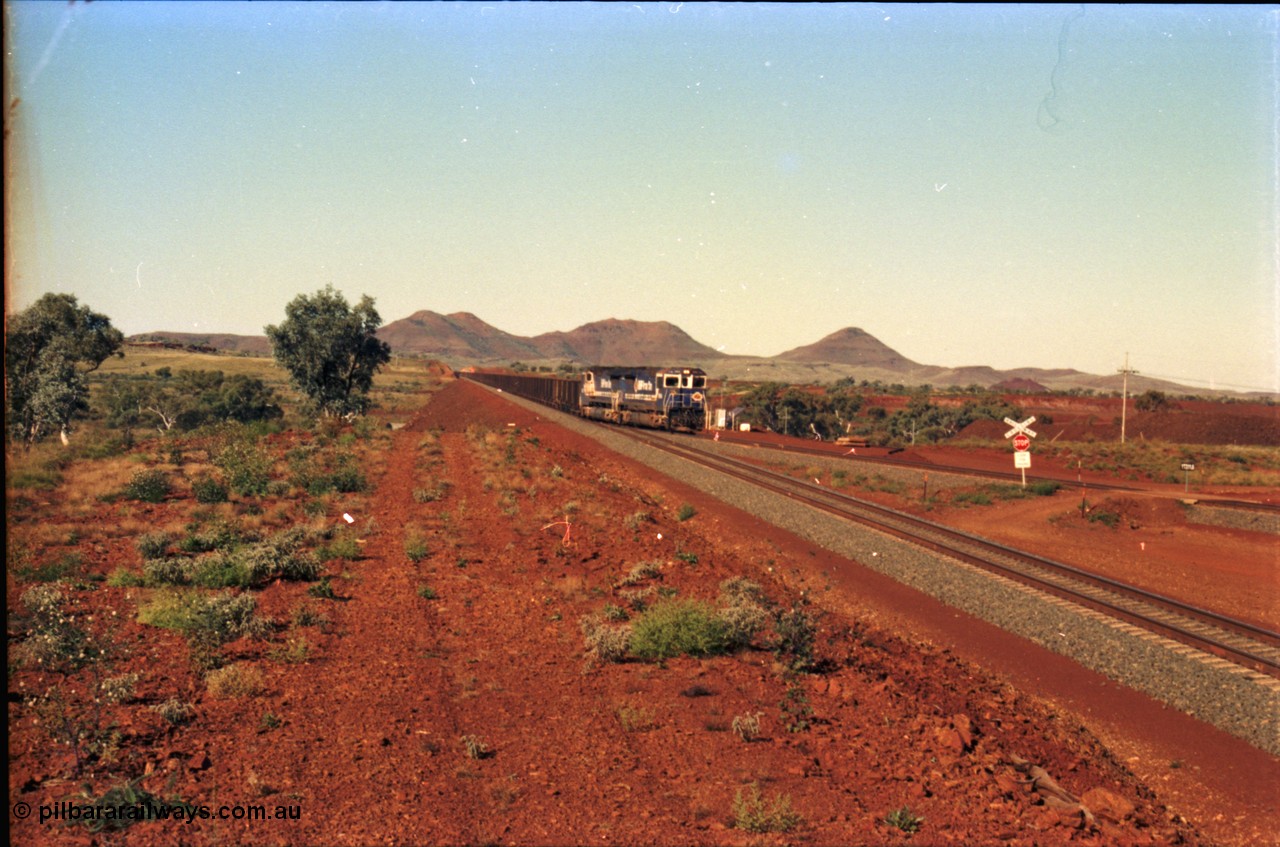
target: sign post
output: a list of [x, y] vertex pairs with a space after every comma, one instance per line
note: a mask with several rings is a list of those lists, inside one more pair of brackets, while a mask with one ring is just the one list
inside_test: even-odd
[[1184, 470], [1184, 493], [1189, 492], [1189, 473], [1195, 469], [1194, 463], [1185, 462], [1181, 464], [1181, 469]]
[[1012, 439], [1012, 444], [1014, 448], [1014, 463], [1016, 468], [1021, 470], [1022, 487], [1026, 487], [1026, 469], [1031, 466], [1031, 457], [1030, 453], [1031, 439], [1036, 436], [1036, 432], [1030, 429], [1030, 425], [1036, 421], [1036, 417], [1032, 416], [1024, 421], [1018, 422], [1006, 416], [1003, 421], [1012, 428], [1004, 434], [1006, 439]]

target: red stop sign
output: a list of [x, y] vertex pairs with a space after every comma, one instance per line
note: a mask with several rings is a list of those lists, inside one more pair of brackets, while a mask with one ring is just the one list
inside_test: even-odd
[[1029, 450], [1031, 445], [1031, 441], [1030, 437], [1023, 433], [1019, 433], [1013, 437], [1012, 441], [1014, 449], [1020, 452], [1024, 452]]

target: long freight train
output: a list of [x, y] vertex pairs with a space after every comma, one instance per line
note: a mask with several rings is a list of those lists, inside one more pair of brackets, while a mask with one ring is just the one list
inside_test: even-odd
[[463, 371], [461, 376], [560, 410], [603, 421], [671, 430], [701, 431], [705, 424], [707, 387], [705, 370], [693, 368], [633, 366], [599, 366], [586, 369], [578, 379], [550, 375], [478, 371]]

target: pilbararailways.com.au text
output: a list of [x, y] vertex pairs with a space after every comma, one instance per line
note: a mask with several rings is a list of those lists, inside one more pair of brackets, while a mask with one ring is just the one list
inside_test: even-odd
[[80, 803], [64, 801], [52, 804], [38, 805], [39, 822], [60, 821], [72, 822], [111, 821], [172, 821], [190, 824], [197, 820], [278, 821], [298, 821], [301, 817], [301, 805], [259, 805], [245, 804], [214, 806], [184, 804], [142, 803], [117, 805]]

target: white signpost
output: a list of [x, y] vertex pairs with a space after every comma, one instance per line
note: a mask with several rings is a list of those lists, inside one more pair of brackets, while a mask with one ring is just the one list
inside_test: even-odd
[[1014, 460], [1015, 468], [1021, 470], [1022, 480], [1022, 485], [1025, 489], [1026, 481], [1026, 469], [1031, 467], [1031, 456], [1030, 451], [1031, 439], [1036, 437], [1036, 432], [1030, 429], [1030, 425], [1036, 421], [1036, 417], [1032, 416], [1020, 423], [1006, 416], [1003, 421], [1011, 427], [1004, 437], [1012, 440], [1014, 451]]

